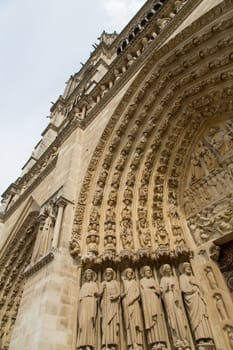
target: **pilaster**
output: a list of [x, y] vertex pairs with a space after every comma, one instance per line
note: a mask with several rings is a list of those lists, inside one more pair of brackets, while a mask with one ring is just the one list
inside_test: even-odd
[[74, 348], [74, 335], [76, 332], [77, 292], [78, 270], [73, 261], [68, 251], [64, 249], [53, 249], [54, 259], [48, 263], [36, 272], [27, 277], [17, 319], [11, 341], [10, 350], [22, 349], [27, 350], [31, 349], [36, 350], [70, 350]]

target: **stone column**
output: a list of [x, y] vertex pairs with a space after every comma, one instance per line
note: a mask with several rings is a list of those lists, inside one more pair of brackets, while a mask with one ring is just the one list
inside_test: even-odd
[[58, 244], [60, 235], [60, 232], [62, 220], [64, 209], [66, 206], [68, 202], [68, 200], [63, 197], [59, 197], [56, 203], [58, 207], [58, 211], [55, 225], [53, 234], [52, 247], [54, 249], [58, 248]]

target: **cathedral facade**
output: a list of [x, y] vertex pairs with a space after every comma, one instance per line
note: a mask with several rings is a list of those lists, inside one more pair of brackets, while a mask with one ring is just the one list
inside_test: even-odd
[[98, 44], [81, 70], [70, 77], [64, 92], [51, 108], [50, 122], [18, 179], [4, 191], [0, 215], [0, 350], [233, 350], [233, 61], [233, 0], [148, 0], [119, 35], [103, 32]]

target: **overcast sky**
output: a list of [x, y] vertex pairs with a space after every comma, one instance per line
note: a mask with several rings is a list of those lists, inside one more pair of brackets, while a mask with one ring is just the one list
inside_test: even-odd
[[0, 195], [20, 175], [21, 169], [30, 156], [34, 147], [40, 139], [41, 133], [49, 122], [48, 116], [51, 105], [50, 101], [55, 101], [64, 90], [65, 84], [69, 77], [80, 69], [80, 62], [85, 62], [93, 49], [92, 44], [98, 43], [97, 37], [104, 31], [111, 32], [115, 30], [119, 33], [131, 18], [143, 4], [146, 0], [19, 0], [0, 0], [0, 148], [1, 155], [0, 188]]

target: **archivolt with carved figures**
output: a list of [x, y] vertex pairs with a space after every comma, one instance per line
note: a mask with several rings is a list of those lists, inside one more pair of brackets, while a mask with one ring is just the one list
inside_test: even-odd
[[[97, 255], [104, 251], [108, 236], [114, 238], [117, 231], [116, 250], [149, 248], [158, 249], [162, 251], [186, 249], [185, 241], [194, 235], [189, 221], [196, 221], [194, 215], [199, 209], [189, 208], [196, 204], [192, 197], [202, 192], [200, 203], [206, 204], [202, 188], [207, 192], [208, 182], [211, 188], [218, 192], [218, 188], [227, 176], [230, 180], [230, 170], [229, 159], [231, 146], [232, 78], [230, 71], [233, 55], [232, 18], [224, 18], [218, 26], [204, 28], [186, 43], [182, 43], [154, 64], [157, 53], [152, 56], [153, 64], [149, 59], [146, 66], [132, 85], [107, 126], [91, 161], [81, 192], [77, 208], [70, 251], [75, 257], [80, 251], [81, 238], [85, 239], [88, 246], [92, 244]], [[225, 146], [211, 145], [207, 138], [215, 131], [214, 143], [225, 132]], [[188, 219], [189, 230], [184, 224], [181, 216]], [[136, 89], [137, 83], [141, 80], [140, 88]], [[221, 147], [219, 155], [215, 147]], [[224, 165], [219, 158], [224, 157]], [[100, 232], [105, 232], [104, 236], [100, 237]], [[107, 214], [112, 211], [111, 219]], [[204, 159], [196, 159], [198, 155]], [[124, 107], [127, 100], [128, 108]], [[194, 238], [195, 244], [200, 243]], [[92, 206], [85, 205], [92, 202]], [[81, 254], [88, 253], [82, 250]], [[197, 165], [202, 161], [202, 166]], [[217, 34], [218, 40], [214, 39]]]
[[[151, 55], [125, 95], [109, 122], [94, 153], [82, 186], [77, 206], [70, 247], [72, 256], [81, 258], [84, 267], [108, 266], [115, 267], [119, 283], [122, 268], [135, 267], [139, 271], [146, 263], [153, 268], [155, 280], [161, 280], [159, 269], [164, 263], [170, 263], [180, 283], [179, 290], [185, 301], [189, 299], [193, 306], [187, 310], [187, 304], [181, 302], [181, 316], [186, 308], [185, 323], [188, 343], [182, 345], [178, 342], [172, 345], [177, 349], [189, 348], [192, 342], [202, 349], [215, 349], [211, 327], [213, 320], [209, 319], [207, 308], [214, 307], [217, 317], [229, 323], [229, 315], [223, 312], [225, 305], [224, 299], [218, 289], [213, 296], [209, 293], [198, 314], [201, 327], [198, 331], [196, 325], [194, 300], [200, 298], [199, 286], [195, 279], [191, 268], [178, 273], [178, 266], [184, 262], [188, 262], [199, 247], [213, 241], [223, 235], [229, 234], [231, 230], [231, 210], [232, 197], [229, 191], [233, 187], [231, 163], [233, 138], [232, 127], [233, 99], [232, 69], [233, 65], [233, 55], [232, 16], [220, 7], [200, 22], [196, 22], [165, 47]], [[167, 348], [166, 334], [158, 344], [148, 341], [150, 349]], [[175, 342], [177, 338], [168, 319], [166, 319], [166, 331]], [[129, 280], [139, 279], [139, 272], [133, 271]], [[138, 333], [135, 339], [140, 349], [143, 343]], [[207, 271], [205, 284], [209, 283], [211, 269]], [[227, 330], [223, 326], [222, 331], [230, 337], [230, 324]], [[196, 285], [195, 292], [190, 290], [192, 283]], [[166, 302], [163, 314], [167, 318]], [[131, 347], [126, 334], [126, 344]], [[211, 23], [218, 17], [218, 24]]]

